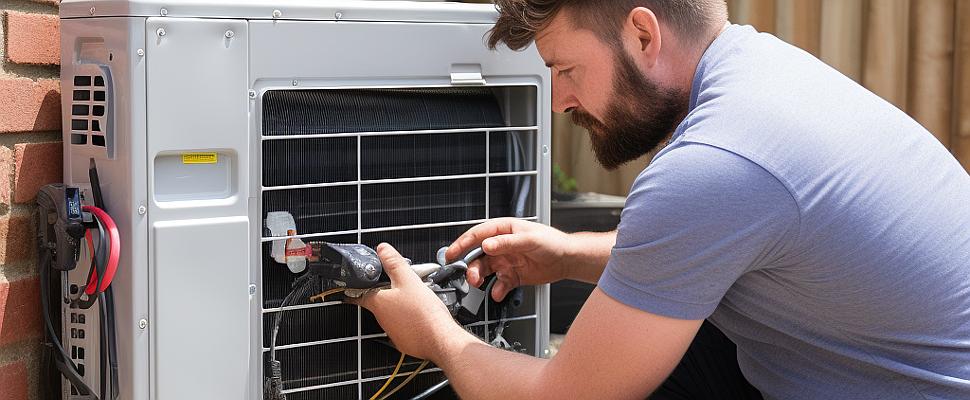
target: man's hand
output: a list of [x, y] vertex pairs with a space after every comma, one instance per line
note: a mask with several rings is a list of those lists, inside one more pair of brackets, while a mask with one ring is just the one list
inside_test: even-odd
[[446, 257], [449, 261], [457, 259], [474, 248], [481, 246], [487, 256], [472, 262], [468, 269], [466, 277], [470, 285], [479, 286], [484, 282], [484, 278], [494, 273], [498, 279], [492, 289], [493, 298], [499, 302], [513, 289], [522, 285], [533, 285], [553, 282], [567, 278], [567, 258], [569, 242], [569, 235], [550, 227], [536, 223], [510, 218], [502, 218], [483, 223], [472, 228], [461, 236], [449, 247]]
[[512, 290], [518, 286], [550, 283], [565, 279], [574, 279], [592, 283], [597, 281], [605, 266], [611, 249], [615, 243], [615, 232], [567, 234], [543, 224], [511, 218], [500, 218], [483, 223], [472, 228], [461, 236], [449, 247], [446, 257], [449, 261], [457, 259], [472, 249], [481, 246], [488, 257], [479, 258], [469, 266], [466, 277], [470, 284], [480, 286], [486, 277], [494, 273], [499, 278], [492, 289], [493, 298], [499, 302]]
[[454, 321], [450, 313], [443, 303], [423, 281], [411, 270], [410, 266], [394, 248], [387, 244], [381, 244], [376, 248], [384, 269], [391, 281], [391, 289], [381, 290], [357, 300], [355, 302], [371, 311], [399, 351], [420, 358], [434, 361], [434, 356], [441, 354], [442, 340], [452, 339], [462, 336], [471, 336]]

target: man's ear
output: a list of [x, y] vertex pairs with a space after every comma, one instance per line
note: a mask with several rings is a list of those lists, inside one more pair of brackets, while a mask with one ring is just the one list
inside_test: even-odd
[[[624, 42], [629, 42], [628, 48], [641, 62], [645, 62], [647, 66], [653, 66], [659, 56], [662, 45], [662, 41], [659, 23], [657, 18], [654, 12], [648, 8], [642, 7], [638, 7], [631, 10], [626, 21], [624, 29], [624, 35], [630, 39]], [[635, 46], [630, 46], [630, 44], [635, 44]]]

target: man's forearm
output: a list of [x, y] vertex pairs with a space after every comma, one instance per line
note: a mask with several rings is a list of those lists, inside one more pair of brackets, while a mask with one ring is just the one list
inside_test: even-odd
[[597, 283], [605, 268], [616, 240], [616, 231], [603, 233], [583, 232], [570, 234], [570, 253], [566, 259], [566, 278], [579, 281], [595, 284]]
[[447, 337], [440, 347], [440, 355], [432, 361], [446, 372], [451, 385], [462, 398], [477, 399], [525, 399], [540, 398], [536, 395], [542, 391], [543, 369], [550, 360], [537, 358], [494, 348], [465, 332], [457, 332]]

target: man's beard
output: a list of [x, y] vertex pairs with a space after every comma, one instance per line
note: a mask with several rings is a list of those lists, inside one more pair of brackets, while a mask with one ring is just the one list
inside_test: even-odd
[[615, 69], [613, 87], [614, 96], [608, 104], [603, 123], [582, 109], [576, 109], [571, 112], [571, 118], [574, 124], [584, 127], [588, 130], [594, 152], [599, 163], [608, 170], [613, 170], [654, 150], [670, 136], [686, 115], [689, 107], [689, 94], [670, 88], [663, 88], [645, 78], [628, 55], [621, 50], [616, 50], [614, 58], [617, 64]]

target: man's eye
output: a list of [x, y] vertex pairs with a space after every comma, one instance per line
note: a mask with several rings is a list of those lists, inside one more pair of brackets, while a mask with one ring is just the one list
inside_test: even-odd
[[566, 68], [568, 69], [563, 69], [558, 72], [559, 76], [566, 76], [570, 74], [572, 72], [573, 68]]

